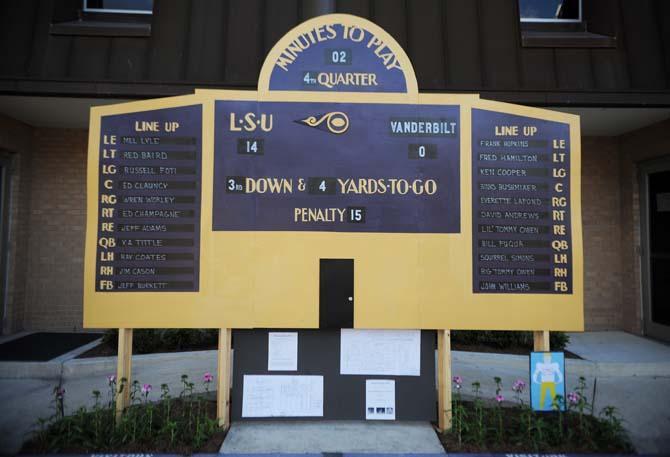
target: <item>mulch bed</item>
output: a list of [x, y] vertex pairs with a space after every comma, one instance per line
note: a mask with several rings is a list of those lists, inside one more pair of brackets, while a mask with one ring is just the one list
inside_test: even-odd
[[[521, 421], [521, 410], [517, 407], [504, 407], [504, 423], [505, 430], [502, 442], [497, 442], [491, 431], [496, 425], [493, 416], [493, 407], [485, 408], [485, 426], [489, 431], [483, 444], [464, 442], [459, 445], [457, 434], [452, 431], [445, 434], [436, 431], [438, 438], [447, 453], [461, 452], [468, 453], [517, 453], [526, 455], [530, 452], [553, 453], [569, 453], [590, 454], [596, 453], [619, 454], [630, 454], [635, 452], [629, 441], [622, 436], [615, 438], [608, 436], [604, 431], [602, 422], [588, 413], [583, 416], [584, 423], [588, 425], [586, 436], [579, 436], [579, 417], [576, 412], [563, 414], [565, 437], [558, 445], [555, 438], [539, 440], [536, 429], [532, 431], [533, 435], [539, 442], [532, 442], [526, 437], [519, 437], [525, 433], [518, 428]], [[539, 413], [545, 423], [545, 432], [549, 429], [558, 430], [558, 414], [551, 412]], [[468, 414], [473, 415], [472, 402], [464, 402]], [[469, 421], [469, 426], [474, 427], [473, 421]], [[567, 436], [573, 434], [572, 438], [568, 441]]]
[[[129, 454], [165, 453], [183, 455], [190, 455], [194, 453], [205, 453], [218, 454], [224, 440], [228, 431], [218, 430], [207, 441], [197, 448], [186, 444], [180, 444], [170, 445], [169, 441], [162, 441], [158, 440], [150, 441], [138, 441], [131, 443], [117, 446], [112, 449], [92, 449], [80, 446], [68, 446], [57, 450], [56, 453], [61, 454], [88, 454], [92, 453]], [[54, 450], [46, 449], [45, 444], [34, 438], [25, 442], [19, 454], [41, 454], [54, 453]], [[207, 401], [205, 405], [208, 417], [212, 419], [216, 417], [216, 401]], [[173, 404], [172, 415], [179, 416], [183, 415], [182, 411], [185, 406], [180, 400], [176, 399]]]

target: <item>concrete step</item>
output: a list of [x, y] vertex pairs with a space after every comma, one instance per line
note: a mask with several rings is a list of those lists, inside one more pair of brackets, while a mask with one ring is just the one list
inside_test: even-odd
[[233, 423], [220, 450], [223, 454], [266, 454], [270, 453], [293, 454], [318, 453], [368, 453], [391, 454], [444, 454], [444, 450], [431, 424], [427, 422], [398, 422], [336, 421], [251, 421]]

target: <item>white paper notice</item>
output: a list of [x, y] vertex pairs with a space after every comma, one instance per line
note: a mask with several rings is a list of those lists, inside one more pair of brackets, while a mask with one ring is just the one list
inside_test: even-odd
[[242, 417], [323, 417], [323, 376], [262, 375], [244, 375], [243, 384]]
[[421, 334], [420, 330], [371, 330], [341, 329], [340, 371], [341, 375], [377, 375], [420, 376], [420, 364]]
[[395, 420], [395, 380], [376, 380], [366, 380], [366, 420]]
[[268, 345], [268, 371], [297, 371], [298, 332], [269, 332]]

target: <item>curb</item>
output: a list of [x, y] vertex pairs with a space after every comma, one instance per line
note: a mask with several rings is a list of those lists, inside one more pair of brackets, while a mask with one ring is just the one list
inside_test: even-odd
[[[92, 375], [107, 375], [116, 371], [117, 363], [117, 356], [103, 357], [77, 359], [71, 359], [64, 362], [53, 361], [43, 362], [0, 362], [0, 379], [34, 378], [39, 379], [60, 379], [67, 380]], [[217, 350], [199, 351], [151, 354], [136, 355], [132, 357], [133, 369], [142, 369], [162, 366], [166, 364], [177, 363], [187, 358], [192, 361], [201, 361], [205, 363], [216, 363]]]
[[62, 363], [75, 358], [102, 343], [103, 338], [101, 337], [91, 342], [79, 347], [74, 349], [49, 361], [54, 362]]
[[18, 362], [10, 361], [8, 362], [0, 362], [0, 378], [9, 379], [27, 378], [42, 379], [60, 379], [62, 364], [58, 362]]
[[[154, 367], [159, 367], [168, 364], [177, 364], [185, 359], [196, 362], [201, 361], [204, 363], [216, 363], [217, 350], [209, 350], [207, 351], [198, 351], [167, 353], [149, 354], [137, 355], [132, 357], [132, 361], [133, 371], [140, 369], [150, 369]], [[117, 356], [106, 357], [77, 359], [69, 360], [63, 364], [63, 371], [62, 375], [64, 380], [76, 378], [89, 375], [106, 375], [116, 372], [117, 362]]]

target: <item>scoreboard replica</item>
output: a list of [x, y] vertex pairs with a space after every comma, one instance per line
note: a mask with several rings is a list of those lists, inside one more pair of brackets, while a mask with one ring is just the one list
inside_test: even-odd
[[91, 112], [88, 163], [88, 200], [84, 300], [85, 327], [158, 328], [319, 328], [327, 325], [365, 329], [583, 330], [583, 272], [580, 194], [580, 134], [578, 116], [485, 100], [473, 95], [419, 93], [414, 70], [405, 52], [391, 36], [370, 21], [336, 13], [312, 19], [291, 30], [269, 53], [261, 71], [257, 91], [198, 90], [191, 95], [93, 108]]

